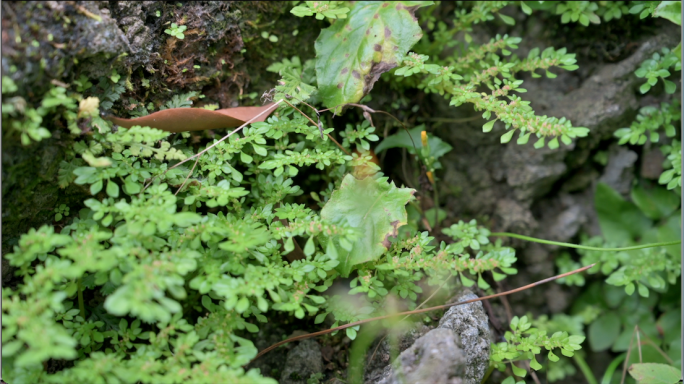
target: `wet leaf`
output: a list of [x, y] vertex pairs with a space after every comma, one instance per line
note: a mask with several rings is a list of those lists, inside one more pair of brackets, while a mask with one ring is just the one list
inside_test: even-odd
[[337, 20], [331, 27], [322, 30], [315, 44], [316, 54], [316, 72], [320, 95], [325, 105], [330, 108], [344, 104], [357, 102], [367, 95], [381, 74], [399, 65], [401, 59], [422, 36], [421, 29], [414, 15], [416, 9], [433, 4], [432, 2], [406, 1], [390, 2], [358, 1], [345, 19]]
[[133, 126], [145, 126], [175, 133], [181, 132], [207, 130], [226, 128], [236, 128], [258, 115], [260, 115], [251, 122], [263, 122], [275, 109], [273, 104], [257, 107], [240, 107], [223, 109], [212, 111], [200, 108], [173, 108], [160, 111], [141, 117], [133, 119], [126, 119], [113, 116], [108, 116], [105, 118], [124, 128], [130, 128]]
[[354, 242], [349, 250], [342, 246], [338, 247], [338, 259], [340, 263], [336, 268], [344, 277], [348, 276], [352, 266], [377, 259], [389, 248], [390, 244], [389, 238], [397, 235], [400, 226], [407, 224], [407, 214], [405, 206], [413, 197], [415, 190], [407, 188], [398, 188], [392, 183], [388, 183], [386, 178], [375, 179], [370, 177], [360, 180], [351, 175], [347, 175], [343, 180], [340, 189], [334, 191], [330, 199], [321, 211], [321, 219], [331, 223], [345, 223], [359, 230], [360, 237]]

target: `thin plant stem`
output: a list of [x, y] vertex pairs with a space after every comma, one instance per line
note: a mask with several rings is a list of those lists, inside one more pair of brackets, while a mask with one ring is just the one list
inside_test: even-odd
[[542, 284], [585, 271], [596, 265], [596, 263], [568, 272], [551, 277], [508, 291], [465, 301], [441, 305], [428, 308], [390, 314], [357, 321], [336, 327], [308, 334], [293, 337], [274, 344], [258, 353], [247, 365], [267, 353], [282, 345], [292, 342], [315, 337], [374, 321], [382, 320], [398, 316], [403, 316], [430, 312], [436, 310], [447, 309], [454, 306], [463, 305], [490, 299], [515, 293], [529, 289]]
[[435, 209], [435, 218], [434, 225], [432, 231], [433, 233], [437, 231], [439, 227], [439, 195], [436, 183], [436, 181], [432, 184], [433, 188], [433, 205]]
[[367, 106], [360, 104], [348, 103], [346, 104], [341, 104], [335, 107], [321, 110], [317, 110], [318, 113], [329, 111], [333, 109], [337, 110], [336, 109], [340, 107], [351, 106], [357, 107], [361, 109], [370, 113], [382, 113], [387, 115], [393, 118], [402, 125], [404, 129], [407, 133], [413, 145], [414, 149], [417, 154], [417, 148], [414, 141], [409, 132], [405, 124], [400, 120], [393, 115], [388, 112], [380, 110], [374, 110]]
[[[623, 365], [622, 377], [621, 378], [620, 384], [624, 384], [625, 378], [626, 376], [627, 366], [631, 352], [632, 349], [635, 332], [634, 331], [630, 340], [629, 346]], [[636, 325], [635, 327], [635, 331], [636, 331]]]
[[179, 188], [174, 195], [178, 195], [178, 194], [183, 188], [187, 182], [194, 171], [199, 161], [199, 157], [198, 157], [195, 162], [193, 166], [183, 182]]
[[606, 370], [602, 379], [601, 384], [610, 384], [612, 379], [612, 377], [615, 371], [621, 362], [625, 359], [627, 353], [623, 353], [613, 360], [610, 364]]
[[[305, 114], [299, 109], [287, 101], [283, 99], [281, 100], [283, 101], [309, 120], [313, 125], [318, 127], [320, 130], [320, 126], [313, 121], [309, 116]], [[328, 138], [336, 144], [346, 155], [350, 156], [351, 154], [342, 146], [330, 135], [326, 134]], [[309, 106], [312, 108], [314, 107]]]
[[615, 248], [604, 248], [587, 246], [574, 244], [540, 239], [527, 236], [503, 232], [498, 233], [491, 233], [490, 236], [516, 238], [528, 241], [544, 244], [555, 245], [564, 247], [595, 251], [625, 251], [634, 250], [657, 247], [675, 245], [681, 244], [681, 241], [676, 241], [653, 243], [627, 247]]
[[[673, 360], [657, 345], [654, 341], [645, 334], [643, 335], [644, 339], [644, 343], [650, 345], [656, 349], [661, 355], [665, 359], [669, 362], [667, 363], [673, 364]], [[641, 344], [639, 336], [643, 332], [637, 325], [636, 328], [640, 333], [637, 333], [637, 337], [639, 344]], [[641, 356], [640, 354], [640, 358], [641, 360]]]
[[590, 368], [584, 359], [579, 353], [576, 353], [572, 356], [576, 364], [580, 369], [586, 379], [588, 384], [598, 384], [598, 382]]
[[643, 363], [641, 347], [640, 334], [640, 328], [639, 330], [638, 326], [635, 326], [636, 335], [637, 339], [637, 344], [639, 356], [639, 363]]

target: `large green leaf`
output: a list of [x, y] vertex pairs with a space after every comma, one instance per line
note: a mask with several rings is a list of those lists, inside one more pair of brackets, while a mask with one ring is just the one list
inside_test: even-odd
[[360, 236], [352, 245], [349, 251], [337, 243], [339, 265], [337, 269], [344, 277], [348, 276], [352, 266], [377, 259], [389, 248], [390, 244], [389, 238], [397, 235], [397, 229], [403, 225], [407, 224], [407, 214], [405, 206], [413, 197], [415, 190], [407, 188], [398, 188], [392, 183], [388, 183], [386, 178], [374, 178], [370, 177], [360, 180], [348, 174], [343, 180], [339, 190], [334, 191], [330, 199], [322, 209], [321, 214], [321, 219], [335, 224], [344, 223], [359, 230]]
[[[657, 242], [665, 242], [681, 240], [681, 211], [678, 211], [670, 217], [665, 223], [658, 227], [658, 235]], [[668, 253], [672, 256], [677, 258], [681, 257], [681, 250], [680, 245], [672, 245], [665, 247]]]
[[623, 199], [620, 194], [604, 183], [598, 183], [595, 195], [595, 205], [599, 221], [599, 225], [606, 240], [613, 243], [620, 244], [626, 244], [640, 238], [651, 226], [651, 220], [646, 217], [639, 209], [636, 205]]
[[632, 189], [631, 194], [632, 201], [640, 208], [642, 212], [652, 219], [657, 220], [668, 216], [679, 207], [679, 196], [673, 192], [661, 187], [655, 187], [648, 189], [646, 189], [641, 186], [637, 186]]
[[640, 364], [632, 364], [629, 369], [630, 375], [636, 379], [639, 384], [674, 384], [679, 382], [681, 378], [681, 371], [678, 369], [669, 365], [652, 363], [642, 363]]
[[653, 14], [654, 17], [661, 17], [669, 20], [677, 25], [681, 25], [681, 1], [662, 1], [655, 10]]
[[618, 337], [620, 332], [620, 319], [614, 312], [608, 312], [600, 317], [589, 326], [588, 335], [590, 347], [594, 351], [601, 351], [610, 347]]
[[431, 5], [432, 1], [406, 1], [392, 2], [358, 1], [353, 7], [347, 18], [336, 20], [332, 26], [323, 30], [315, 42], [316, 58], [316, 70], [319, 93], [326, 107], [331, 108], [345, 104], [358, 102], [369, 92], [381, 74], [397, 66], [401, 59], [422, 36], [421, 29], [414, 15], [415, 10], [421, 7]]

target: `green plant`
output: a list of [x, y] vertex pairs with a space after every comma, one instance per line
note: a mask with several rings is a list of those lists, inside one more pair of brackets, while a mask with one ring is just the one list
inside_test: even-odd
[[[584, 238], [582, 244], [594, 246], [626, 246], [645, 241], [666, 241], [678, 239], [679, 233], [680, 210], [677, 196], [658, 187], [646, 188], [638, 186], [633, 189], [631, 195], [634, 203], [623, 200], [620, 195], [605, 184], [598, 184], [595, 203], [603, 237]], [[608, 277], [606, 283], [617, 286], [624, 286], [625, 292], [630, 296], [637, 290], [640, 296], [648, 297], [649, 289], [666, 290], [666, 281], [674, 285], [680, 273], [680, 252], [678, 247], [665, 247], [661, 249], [646, 249], [622, 252], [579, 251], [582, 257], [579, 263], [570, 262], [567, 256], [560, 259], [557, 263], [561, 271], [573, 270], [573, 266], [600, 263], [588, 273], [600, 272]], [[583, 280], [576, 277], [574, 281], [565, 281], [565, 283], [583, 285]]]
[[323, 379], [324, 376], [321, 372], [313, 374], [307, 379], [307, 384], [319, 384], [321, 379]]
[[[153, 110], [154, 103], [132, 107], [131, 94], [122, 99], [128, 81], [115, 71], [97, 82], [80, 75], [69, 92], [60, 86], [49, 90], [33, 108], [18, 96], [3, 101], [3, 118], [26, 146], [53, 135], [42, 123], [45, 116], [66, 121], [67, 151], [57, 179], [60, 187], [81, 186], [86, 197], [73, 206], [60, 205], [55, 215], [61, 229], [46, 224], [23, 235], [5, 257], [21, 280], [16, 287], [3, 287], [3, 376], [10, 382], [79, 382], [172, 383], [195, 382], [274, 383], [255, 370], [245, 371], [242, 367], [258, 354], [251, 338], [272, 316], [311, 317], [317, 325], [331, 315], [334, 327], [347, 324], [345, 335], [354, 340], [360, 327], [349, 323], [386, 314], [383, 302], [390, 296], [398, 297], [408, 308], [415, 308], [424, 285], [475, 286], [490, 292], [490, 283], [517, 273], [515, 250], [488, 239], [495, 235], [475, 221], [461, 221], [432, 234], [446, 215], [437, 196], [439, 159], [453, 148], [421, 126], [388, 125], [403, 130], [382, 137], [369, 115], [378, 112], [360, 104], [385, 72], [391, 88], [441, 94], [455, 107], [468, 104], [489, 120], [482, 129], [489, 133], [500, 120], [507, 130], [499, 141], [509, 143], [517, 130], [520, 146], [537, 136], [536, 148], [554, 148], [590, 133], [566, 119], [536, 115], [529, 103], [513, 93], [525, 93], [518, 73], [541, 70], [552, 80], [551, 67], [576, 70], [575, 57], [564, 48], [533, 49], [525, 59], [513, 53], [522, 39], [504, 34], [478, 46], [467, 36], [461, 50], [441, 56], [442, 47], [463, 44], [448, 42], [459, 32], [470, 32], [474, 24], [489, 21], [509, 2], [478, 2], [457, 10], [451, 30], [443, 23], [433, 23], [434, 33], [422, 35], [419, 9], [433, 9], [431, 2], [406, 2], [384, 7], [382, 2], [328, 3], [310, 1], [291, 10], [297, 16], [335, 19], [315, 41], [316, 59], [302, 60], [297, 55], [267, 68], [282, 77], [269, 95], [279, 108], [266, 121], [248, 124], [220, 138], [215, 132], [174, 134], [151, 127], [117, 128], [100, 117], [100, 112], [112, 110], [142, 117]], [[492, 367], [501, 368], [510, 362], [515, 375], [525, 376], [512, 361], [530, 360], [533, 370], [540, 367], [536, 357], [543, 347], [549, 360], [575, 354], [584, 338], [576, 329], [555, 331], [548, 337], [550, 326], [533, 328], [527, 317], [513, 319], [506, 343], [495, 344]], [[639, 285], [658, 291], [676, 275], [671, 255], [641, 271], [646, 256], [627, 261], [619, 254], [612, 272], [614, 285]], [[370, 150], [374, 142], [377, 153], [394, 148], [407, 149], [427, 180], [418, 190], [394, 183], [374, 162]], [[669, 205], [643, 204], [661, 215], [637, 223], [647, 230], [658, 220], [658, 229], [647, 232], [657, 240], [671, 240], [671, 233], [660, 232], [676, 215]], [[171, 94], [159, 110], [192, 108], [198, 92]], [[349, 103], [363, 110], [363, 123], [350, 118], [344, 130], [335, 128], [330, 117], [343, 113]], [[602, 219], [625, 246], [636, 242], [634, 229], [620, 228], [608, 214]], [[349, 277], [351, 302], [329, 290], [336, 280]], [[638, 216], [631, 207], [608, 194], [613, 214]], [[43, 365], [61, 359], [74, 361], [73, 365], [50, 375]], [[425, 197], [426, 184], [433, 188], [433, 207], [417, 205], [415, 194]], [[173, 24], [163, 32], [181, 40], [186, 27]], [[3, 95], [20, 91], [8, 77], [3, 77]], [[648, 131], [652, 141], [654, 128], [648, 122], [629, 131]], [[513, 23], [510, 17], [498, 14], [504, 23]]]
[[[12, 120], [7, 126], [11, 127], [11, 131], [20, 135], [21, 143], [26, 146], [31, 144], [34, 141], [40, 141], [50, 137], [51, 133], [47, 128], [43, 127], [43, 121], [45, 117], [56, 112], [62, 114], [66, 120], [70, 130], [79, 130], [76, 126], [76, 121], [77, 99], [67, 93], [66, 89], [61, 87], [54, 87], [45, 94], [39, 106], [35, 108], [31, 107], [27, 107], [26, 102], [23, 97], [17, 96], [10, 98], [7, 103], [2, 103], [2, 118], [6, 121]], [[2, 91], [3, 95], [17, 92], [18, 88], [14, 82], [8, 77], [4, 76], [2, 80]]]
[[643, 84], [640, 88], [641, 93], [647, 93], [652, 87], [656, 85], [659, 77], [663, 81], [666, 92], [671, 94], [675, 92], [676, 86], [674, 82], [664, 79], [672, 74], [668, 71], [672, 66], [675, 71], [681, 71], [681, 58], [676, 55], [680, 48], [676, 48], [672, 51], [665, 47], [661, 51], [662, 55], [657, 52], [653, 54], [651, 59], [644, 61], [639, 69], [635, 73], [638, 78], [646, 78], [647, 82]]
[[[183, 25], [177, 25], [176, 23], [172, 23], [170, 27], [170, 28], [164, 30], [164, 34], [165, 33], [174, 37], [178, 39], [183, 40], [185, 36], [183, 32], [187, 29], [187, 26]], [[112, 80], [115, 82], [117, 81]]]
[[600, 17], [594, 12], [598, 10], [598, 6], [596, 3], [587, 1], [580, 1], [576, 2], [566, 2], [563, 4], [558, 4], [556, 10], [556, 14], [561, 14], [561, 23], [578, 22], [584, 26], [588, 26], [590, 22], [596, 24], [600, 24]]
[[605, 22], [608, 22], [614, 19], [620, 19], [624, 15], [629, 14], [629, 8], [624, 1], [598, 1], [600, 7], [597, 11], [597, 14], [602, 17]]
[[303, 5], [296, 5], [290, 12], [296, 16], [301, 17], [311, 16], [315, 14], [316, 19], [321, 20], [325, 18], [334, 19], [344, 19], [351, 10], [347, 7], [342, 5], [346, 2], [342, 1], [305, 1]]
[[56, 208], [55, 207], [54, 213], [55, 211], [55, 221], [61, 221], [64, 217], [69, 216], [69, 207], [68, 207], [64, 204], [60, 204], [60, 206]]
[[527, 371], [515, 365], [514, 361], [529, 360], [530, 369], [538, 370], [542, 369], [542, 365], [537, 361], [536, 355], [541, 354], [543, 347], [546, 351], [546, 356], [550, 362], [558, 362], [559, 358], [554, 351], [568, 357], [574, 356], [576, 351], [581, 349], [580, 345], [586, 337], [577, 335], [570, 336], [567, 332], [562, 331], [556, 332], [549, 337], [546, 331], [537, 328], [533, 328], [531, 323], [525, 315], [521, 318], [516, 316], [511, 320], [510, 327], [511, 331], [505, 333], [506, 342], [493, 344], [491, 355], [491, 366], [501, 371], [505, 370], [506, 364], [510, 364], [513, 374], [521, 378], [527, 376]]
[[[660, 110], [652, 106], [648, 106], [641, 109], [636, 119], [629, 128], [622, 128], [615, 131], [614, 136], [620, 139], [618, 144], [644, 145], [648, 140], [652, 143], [660, 142], [660, 129], [664, 130], [665, 136], [670, 139], [677, 135], [677, 130], [673, 122], [681, 120], [679, 101], [675, 99], [669, 103], [662, 103]], [[648, 78], [647, 82], [641, 85], [640, 90], [644, 94], [657, 84], [658, 76], [662, 80], [667, 93], [674, 93], [676, 89], [675, 83], [665, 79], [671, 75], [668, 69], [672, 67], [677, 71], [681, 71], [681, 42], [672, 52], [667, 48], [661, 48], [662, 56], [657, 52], [653, 54], [652, 58], [643, 62], [635, 74], [638, 78]], [[672, 144], [660, 147], [663, 154], [668, 156], [665, 164], [666, 168], [659, 178], [659, 183], [666, 185], [669, 190], [681, 191], [681, 148], [678, 140], [672, 140]]]

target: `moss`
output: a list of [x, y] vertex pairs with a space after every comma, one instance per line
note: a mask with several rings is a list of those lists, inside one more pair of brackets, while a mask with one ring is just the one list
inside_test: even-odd
[[49, 139], [34, 144], [27, 148], [15, 145], [9, 141], [3, 140], [2, 198], [4, 203], [2, 214], [2, 250], [4, 254], [10, 251], [20, 235], [27, 232], [31, 228], [37, 228], [45, 224], [54, 224], [54, 208], [64, 203], [71, 208], [71, 212], [77, 212], [80, 204], [85, 198], [87, 191], [77, 186], [71, 186], [64, 190], [58, 187], [56, 181], [60, 162], [66, 157], [64, 148], [57, 139]]

